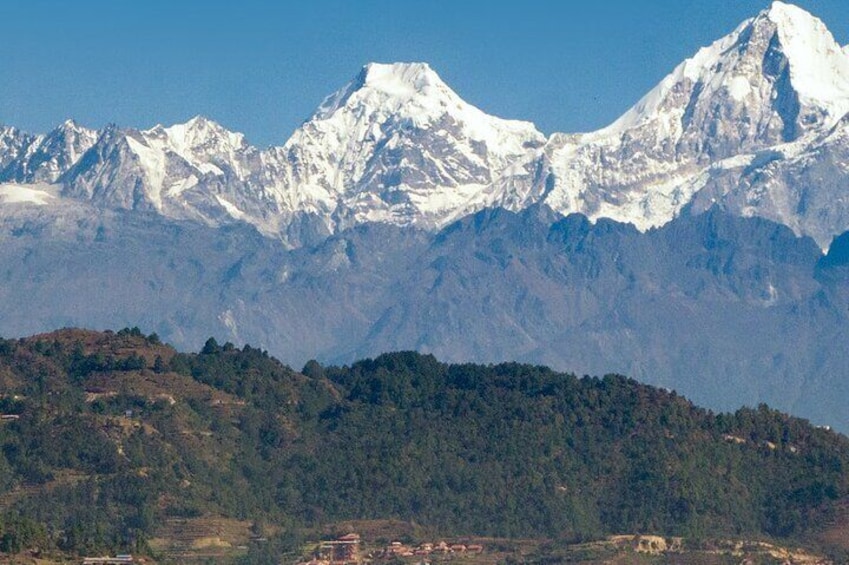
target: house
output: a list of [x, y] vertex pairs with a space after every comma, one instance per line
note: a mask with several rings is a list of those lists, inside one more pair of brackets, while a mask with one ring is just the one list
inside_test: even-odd
[[137, 563], [133, 558], [132, 555], [126, 554], [120, 554], [114, 557], [86, 557], [83, 561], [83, 565], [119, 565]]
[[462, 553], [466, 551], [466, 546], [462, 544], [454, 544], [450, 546], [450, 550], [453, 552], [458, 553]]
[[483, 545], [477, 544], [471, 544], [467, 546], [467, 551], [471, 553], [482, 553], [484, 549]]
[[360, 536], [354, 532], [340, 537], [333, 541], [329, 541], [321, 542], [320, 548], [323, 555], [326, 555], [331, 564], [359, 563], [359, 552]]

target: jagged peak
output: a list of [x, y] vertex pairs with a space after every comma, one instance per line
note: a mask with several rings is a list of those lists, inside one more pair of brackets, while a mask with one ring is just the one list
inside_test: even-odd
[[215, 132], [229, 131], [224, 126], [213, 120], [202, 115], [197, 114], [183, 124], [177, 124], [166, 129], [171, 129], [175, 127], [182, 127], [189, 131], [217, 131]]
[[69, 118], [64, 121], [57, 129], [76, 130], [81, 127], [75, 119]]
[[177, 153], [184, 154], [193, 147], [203, 145], [214, 139], [232, 147], [243, 147], [247, 145], [243, 134], [231, 131], [215, 121], [200, 115], [196, 115], [184, 123], [176, 124], [166, 127], [160, 125], [144, 133], [167, 139], [167, 141]]
[[184, 122], [174, 124], [167, 126], [162, 124], [158, 124], [146, 130], [141, 130], [141, 134], [159, 136], [166, 135], [198, 134], [219, 133], [223, 132], [230, 133], [227, 129], [217, 122], [204, 116], [198, 114]]
[[212, 132], [219, 132], [225, 129], [215, 122], [200, 115], [196, 115], [184, 123], [178, 123], [167, 127], [163, 126], [158, 126], [159, 129], [170, 137], [183, 137], [201, 135], [206, 135]]
[[23, 135], [41, 139], [48, 137], [57, 133], [70, 132], [86, 133], [93, 135], [97, 135], [97, 130], [92, 129], [81, 125], [73, 118], [69, 118], [64, 121], [55, 127], [47, 134], [33, 134], [25, 131], [15, 126], [0, 124], [0, 132], [8, 134]]
[[[506, 120], [489, 115], [465, 101], [445, 83], [427, 63], [370, 63], [364, 66], [352, 81], [343, 88], [325, 99], [307, 123], [313, 122], [340, 121], [340, 126], [349, 132], [353, 122], [365, 127], [391, 120], [420, 127], [450, 114], [457, 123], [461, 124], [468, 136], [477, 140], [493, 140], [504, 135], [514, 135], [536, 143], [543, 143], [544, 137], [532, 123], [518, 120]], [[297, 132], [287, 144], [298, 138]]]
[[412, 103], [423, 107], [418, 109], [435, 109], [440, 100], [462, 103], [461, 99], [453, 92], [427, 63], [413, 62], [415, 63], [369, 63], [343, 88], [325, 98], [311, 119], [326, 120], [340, 109], [350, 104], [378, 104], [392, 111], [396, 111]]
[[762, 15], [778, 25], [791, 24], [796, 21], [815, 20], [818, 22], [820, 21], [810, 13], [803, 9], [795, 5], [776, 0], [770, 6], [770, 7], [762, 12]]
[[195, 127], [202, 127], [215, 126], [220, 127], [220, 124], [202, 115], [198, 114], [186, 121], [185, 124], [186, 126]]
[[[666, 97], [682, 81], [711, 85], [711, 91], [747, 92], [754, 77], [730, 71], [738, 58], [754, 49], [754, 54], [760, 62], [769, 56], [783, 57], [789, 66], [790, 82], [801, 103], [819, 108], [827, 113], [833, 122], [849, 110], [849, 51], [842, 48], [821, 20], [795, 5], [775, 1], [770, 7], [758, 15], [743, 22], [730, 34], [701, 49], [692, 57], [684, 61], [615, 123], [591, 135], [596, 136], [616, 135], [649, 119], [661, 109]], [[750, 66], [747, 74], [760, 68]]]
[[24, 132], [19, 128], [12, 125], [0, 124], [0, 135], [26, 135], [26, 132]]
[[[773, 26], [778, 34], [782, 49], [787, 57], [795, 64], [808, 66], [816, 64], [818, 58], [842, 53], [843, 49], [836, 41], [824, 22], [812, 14], [797, 6], [775, 0], [769, 9], [765, 10], [751, 20], [750, 27], [757, 27], [763, 25]], [[806, 59], [806, 55], [814, 55], [814, 59]]]
[[808, 101], [822, 106], [838, 119], [849, 107], [849, 60], [842, 48], [822, 21], [808, 12], [794, 5], [776, 1], [755, 20], [767, 20], [775, 26], [782, 52], [789, 62], [791, 80], [795, 89], [803, 101]]
[[75, 119], [71, 118], [66, 120], [61, 124], [52, 130], [48, 136], [48, 138], [56, 135], [65, 136], [69, 134], [86, 137], [94, 139], [97, 135], [97, 131], [80, 125]]

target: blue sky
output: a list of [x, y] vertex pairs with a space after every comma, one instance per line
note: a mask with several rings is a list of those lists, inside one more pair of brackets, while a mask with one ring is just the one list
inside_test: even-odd
[[[327, 94], [343, 86], [366, 62], [427, 61], [465, 100], [498, 117], [532, 120], [544, 133], [594, 130], [615, 119], [684, 59], [768, 6], [766, 1], [734, 0], [683, 0], [560, 2], [528, 0], [510, 2], [447, 0], [418, 1], [388, 0], [365, 1], [313, 0], [300, 2], [137, 0], [0, 0], [0, 20], [3, 24], [4, 53], [0, 61], [0, 123], [42, 133], [70, 117], [93, 128], [113, 122], [123, 126], [146, 128], [158, 123], [171, 124], [202, 114], [246, 135], [249, 141], [260, 146], [282, 144]], [[849, 43], [849, 3], [845, 0], [801, 0], [795, 3], [822, 18], [841, 44]]]

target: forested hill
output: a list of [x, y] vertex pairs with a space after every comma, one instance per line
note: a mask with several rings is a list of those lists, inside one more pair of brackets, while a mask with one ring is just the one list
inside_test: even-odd
[[624, 377], [582, 378], [528, 365], [446, 365], [425, 354], [392, 353], [344, 367], [325, 367], [310, 361], [299, 374], [258, 349], [208, 341], [199, 354], [182, 354], [135, 329], [115, 333], [66, 330], [25, 339], [0, 341], [0, 511], [0, 552], [35, 546], [71, 552], [116, 551], [150, 552], [168, 542], [163, 526], [177, 519], [232, 519], [250, 523], [281, 536], [346, 520], [395, 519], [421, 524], [442, 535], [483, 535], [581, 540], [630, 531], [701, 538], [727, 536], [781, 538], [809, 544], [825, 543], [820, 535], [849, 496], [849, 439], [762, 406], [715, 416], [672, 392], [646, 386]]

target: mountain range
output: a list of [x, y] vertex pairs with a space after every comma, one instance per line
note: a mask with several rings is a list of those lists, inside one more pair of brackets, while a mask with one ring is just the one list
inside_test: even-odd
[[112, 126], [94, 132], [69, 120], [45, 136], [27, 134], [9, 126], [0, 130], [0, 181], [29, 187], [43, 182], [55, 187], [16, 192], [7, 186], [5, 200], [76, 200], [100, 208], [154, 211], [167, 218], [196, 221], [215, 226], [242, 220], [293, 247], [361, 223], [380, 222], [436, 229], [479, 209], [498, 206], [517, 211], [542, 202], [561, 214], [579, 212], [594, 220], [603, 217], [633, 224], [642, 230], [662, 225], [683, 213], [698, 213], [716, 204], [738, 215], [766, 217], [814, 239], [824, 248], [849, 225], [849, 211], [839, 192], [847, 173], [843, 169], [846, 124], [843, 119], [849, 109], [849, 59], [820, 20], [794, 6], [775, 1], [771, 7], [680, 65], [620, 119], [596, 133], [543, 135], [530, 123], [504, 120], [487, 115], [461, 100], [427, 64], [369, 64], [348, 84], [324, 100], [312, 116], [281, 146], [261, 150], [249, 145], [242, 136], [200, 116], [178, 125], [140, 131]]
[[260, 149], [207, 118], [143, 130], [109, 126], [97, 132], [69, 120], [44, 136], [0, 126], [0, 254], [6, 267], [0, 275], [0, 333], [21, 336], [61, 326], [111, 327], [141, 325], [179, 346], [195, 346], [209, 335], [262, 347], [292, 363], [313, 358], [340, 363], [391, 349], [418, 349], [451, 360], [546, 362], [560, 369], [595, 373], [620, 372], [683, 392], [715, 409], [765, 401], [823, 423], [849, 430], [846, 338], [847, 322], [849, 231], [849, 56], [819, 19], [792, 5], [778, 2], [681, 64], [619, 120], [592, 133], [543, 135], [531, 123], [493, 118], [465, 102], [424, 63], [369, 64], [321, 105], [282, 146]]

